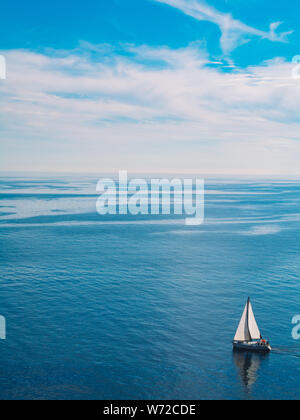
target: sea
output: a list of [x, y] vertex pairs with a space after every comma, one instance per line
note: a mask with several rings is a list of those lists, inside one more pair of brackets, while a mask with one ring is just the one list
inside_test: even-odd
[[[186, 226], [184, 215], [99, 215], [96, 209], [97, 198], [96, 185], [102, 174], [4, 174], [0, 174], [0, 315], [7, 337], [0, 339], [0, 399], [53, 399], [57, 400], [148, 399], [244, 400], [277, 399], [295, 400], [300, 398], [300, 327], [300, 261], [300, 180], [206, 177], [205, 182], [205, 219], [202, 225]], [[232, 341], [248, 296], [250, 296], [258, 324], [264, 337], [269, 340], [273, 349], [269, 355], [232, 352]]]

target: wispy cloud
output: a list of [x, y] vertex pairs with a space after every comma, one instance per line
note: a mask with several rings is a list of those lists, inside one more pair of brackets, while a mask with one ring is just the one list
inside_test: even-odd
[[74, 170], [115, 170], [122, 168], [137, 171], [201, 171], [210, 172], [299, 173], [300, 129], [299, 121], [300, 95], [294, 94], [300, 83], [291, 77], [292, 65], [279, 59], [240, 71], [224, 72], [217, 67], [211, 67], [206, 52], [197, 45], [182, 49], [140, 47], [132, 45], [124, 46], [121, 54], [117, 53], [113, 47], [84, 44], [74, 51], [49, 51], [42, 53], [18, 50], [0, 52], [7, 57], [9, 71], [7, 80], [0, 85], [1, 169]]
[[272, 41], [286, 42], [288, 35], [292, 33], [293, 31], [278, 33], [275, 30], [280, 26], [281, 22], [275, 22], [270, 25], [269, 31], [263, 31], [247, 25], [240, 21], [235, 19], [229, 14], [223, 13], [210, 6], [206, 3], [200, 0], [154, 0], [154, 1], [167, 4], [200, 21], [208, 21], [216, 24], [220, 29], [222, 34], [221, 39], [221, 46], [225, 55], [227, 55], [238, 46], [248, 41], [251, 37], [255, 36]]

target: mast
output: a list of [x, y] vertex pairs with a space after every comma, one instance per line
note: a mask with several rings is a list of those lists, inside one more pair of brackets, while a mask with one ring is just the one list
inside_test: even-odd
[[248, 297], [247, 304], [247, 308], [246, 323], [246, 327], [248, 331], [250, 338], [250, 342], [252, 339], [249, 327], [249, 311], [250, 301], [250, 297]]

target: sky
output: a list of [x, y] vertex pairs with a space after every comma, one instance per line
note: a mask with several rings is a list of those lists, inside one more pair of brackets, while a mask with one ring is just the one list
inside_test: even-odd
[[275, 175], [300, 176], [300, 138], [300, 31], [299, 27], [300, 3], [292, 0], [242, 0], [94, 0], [78, 1], [54, 0], [47, 2], [18, 0], [1, 4], [0, 53], [6, 59], [6, 80], [0, 80], [0, 171], [83, 172], [117, 172], [124, 169], [130, 172], [222, 174], [239, 175]]

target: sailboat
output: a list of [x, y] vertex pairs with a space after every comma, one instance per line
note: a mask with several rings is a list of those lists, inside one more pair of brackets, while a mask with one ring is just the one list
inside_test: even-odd
[[250, 298], [249, 297], [245, 307], [237, 330], [233, 342], [233, 347], [234, 349], [250, 351], [263, 352], [271, 352], [271, 347], [268, 341], [263, 340], [255, 318]]

